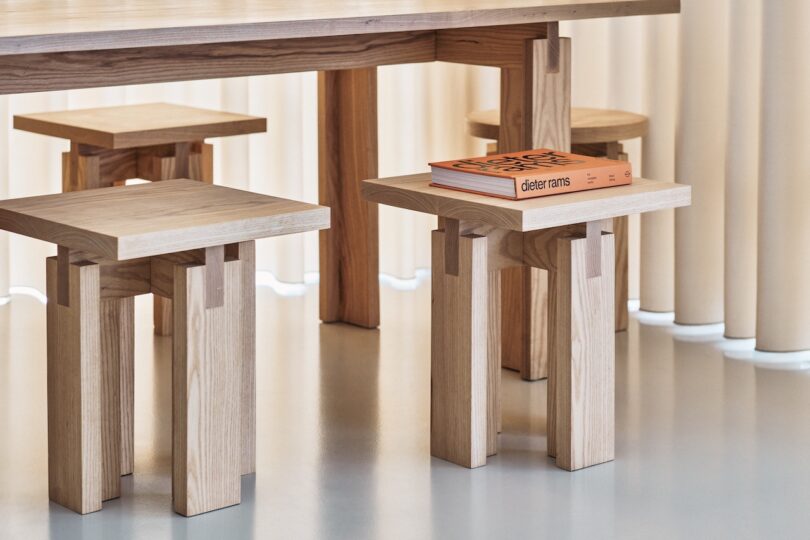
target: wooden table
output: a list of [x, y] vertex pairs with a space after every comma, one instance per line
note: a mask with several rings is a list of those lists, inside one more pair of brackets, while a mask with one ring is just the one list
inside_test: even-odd
[[[8, 0], [0, 5], [0, 94], [310, 71], [319, 70], [320, 203], [332, 207], [332, 229], [320, 234], [320, 308], [323, 321], [341, 321], [371, 328], [379, 325], [377, 206], [360, 197], [359, 180], [377, 177], [376, 66], [441, 60], [501, 68], [501, 126], [498, 139], [503, 152], [542, 147], [568, 149], [570, 136], [570, 41], [558, 38], [558, 20], [670, 13], [679, 11], [679, 0], [462, 0], [317, 2], [254, 0], [202, 4], [192, 0], [136, 0], [119, 4], [100, 0], [47, 1], [43, 0]], [[546, 354], [542, 302], [546, 281], [538, 270], [511, 269], [503, 274], [505, 366], [519, 369], [527, 380], [545, 376]], [[492, 297], [500, 296], [498, 280], [492, 280]]]

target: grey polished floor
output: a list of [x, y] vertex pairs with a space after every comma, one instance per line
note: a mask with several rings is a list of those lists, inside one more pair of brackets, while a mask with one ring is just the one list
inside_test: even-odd
[[634, 316], [629, 332], [617, 336], [617, 461], [570, 474], [558, 469], [545, 455], [545, 382], [524, 383], [514, 373], [504, 372], [504, 419], [499, 452], [485, 468], [469, 471], [429, 457], [429, 289], [424, 283], [414, 292], [383, 288], [383, 324], [378, 332], [318, 323], [315, 288], [302, 297], [282, 297], [263, 287], [258, 293], [258, 474], [242, 478], [242, 505], [188, 519], [172, 514], [170, 477], [170, 340], [151, 337], [150, 299], [139, 299], [136, 361], [136, 474], [123, 478], [122, 498], [105, 503], [103, 511], [82, 517], [47, 501], [44, 306], [32, 297], [18, 296], [0, 309], [0, 538], [45, 538], [414, 538], [810, 538], [810, 372], [759, 367], [731, 358], [716, 329], [677, 328], [655, 316], [643, 324]]

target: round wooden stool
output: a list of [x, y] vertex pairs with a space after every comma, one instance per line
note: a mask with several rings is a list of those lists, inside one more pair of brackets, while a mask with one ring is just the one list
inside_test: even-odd
[[[648, 128], [648, 120], [646, 116], [626, 111], [589, 108], [571, 108], [571, 152], [584, 155], [613, 159], [628, 160], [620, 141], [646, 136]], [[627, 232], [628, 216], [614, 218], [610, 227], [615, 236], [615, 255], [616, 259], [615, 272], [616, 291], [615, 300], [615, 331], [626, 331], [628, 322], [627, 302], [628, 298], [628, 255]], [[500, 112], [496, 109], [481, 111], [473, 111], [467, 115], [468, 132], [473, 136], [496, 141], [487, 145], [487, 154], [494, 154], [498, 152], [497, 143], [499, 131]]]

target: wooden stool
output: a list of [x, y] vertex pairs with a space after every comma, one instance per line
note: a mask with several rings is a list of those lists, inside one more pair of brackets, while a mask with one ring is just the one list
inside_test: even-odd
[[[75, 191], [120, 185], [130, 179], [157, 181], [179, 178], [190, 178], [209, 183], [213, 183], [213, 146], [205, 142], [206, 138], [240, 135], [266, 131], [266, 119], [257, 117], [163, 103], [121, 106], [20, 115], [14, 116], [14, 128], [71, 140], [71, 150], [62, 154], [63, 192]], [[171, 305], [158, 296], [155, 300], [155, 333], [159, 335], [171, 335]]]
[[[571, 152], [584, 155], [614, 159], [628, 160], [620, 141], [646, 136], [648, 128], [648, 120], [646, 116], [624, 111], [587, 108], [571, 108]], [[617, 331], [627, 330], [628, 320], [627, 302], [628, 298], [628, 216], [622, 216], [612, 220], [606, 228], [614, 233], [616, 254], [615, 267], [616, 284], [615, 297], [615, 326]], [[497, 141], [486, 146], [489, 154], [497, 153], [497, 145], [500, 115], [497, 109], [482, 111], [475, 111], [467, 115], [468, 132], [473, 136]]]
[[58, 256], [47, 260], [48, 302], [48, 440], [49, 492], [51, 500], [83, 514], [101, 509], [102, 501], [120, 496], [122, 432], [120, 413], [122, 399], [120, 349], [131, 341], [131, 330], [120, 322], [137, 295], [151, 293], [173, 299], [173, 494], [175, 511], [188, 516], [240, 503], [240, 474], [255, 469], [255, 239], [328, 228], [329, 208], [182, 179], [154, 183], [0, 201], [0, 229], [58, 244]]
[[[131, 179], [157, 181], [179, 178], [188, 178], [213, 183], [213, 146], [205, 142], [206, 138], [246, 134], [266, 131], [266, 120], [262, 118], [163, 103], [148, 104], [18, 115], [14, 117], [14, 128], [71, 140], [70, 151], [62, 154], [62, 175], [63, 193], [120, 185]], [[121, 344], [122, 395], [127, 396], [122, 405], [122, 422], [124, 431], [122, 455], [123, 475], [133, 472], [132, 363], [132, 344]], [[154, 302], [154, 328], [157, 335], [172, 335], [172, 300], [155, 295]], [[128, 299], [122, 299], [115, 309], [121, 325], [131, 329], [134, 324], [134, 304]]]
[[516, 201], [512, 201], [429, 186], [429, 173], [363, 182], [362, 192], [369, 201], [438, 215], [444, 228], [433, 232], [431, 358], [431, 455], [468, 467], [479, 467], [497, 450], [497, 434], [500, 423], [500, 269], [526, 265], [547, 270], [550, 277], [548, 331], [549, 362], [547, 427], [548, 453], [562, 469], [574, 470], [614, 459], [614, 234], [603, 231], [604, 220], [635, 213], [685, 206], [690, 203], [690, 186], [638, 179], [631, 185]]

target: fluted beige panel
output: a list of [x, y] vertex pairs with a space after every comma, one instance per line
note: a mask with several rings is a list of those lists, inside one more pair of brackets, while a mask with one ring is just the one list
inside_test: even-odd
[[732, 338], [754, 338], [756, 326], [757, 190], [758, 186], [759, 140], [760, 58], [762, 15], [762, 0], [736, 0], [729, 10], [729, 84], [727, 148], [725, 194], [725, 293], [724, 297], [725, 335]]
[[[9, 264], [10, 263], [8, 255], [9, 251], [9, 233], [2, 232], [0, 235], [0, 302], [8, 294], [10, 285]], [[0, 163], [7, 163], [9, 155], [8, 136], [7, 130], [0, 130]], [[8, 103], [6, 99], [0, 102], [0, 118], [4, 118], [8, 117]], [[0, 199], [8, 198], [7, 182], [4, 182], [0, 177]], [[0, 167], [0, 173], [4, 170]]]
[[[649, 118], [649, 131], [642, 144], [643, 159], [641, 173], [643, 177], [663, 181], [674, 181], [674, 163], [675, 129], [677, 106], [678, 70], [673, 67], [677, 65], [679, 20], [677, 14], [645, 18], [644, 60], [645, 65], [644, 94], [644, 112]], [[640, 250], [640, 309], [655, 312], [669, 312], [674, 310], [674, 210], [660, 211], [641, 215]]]
[[676, 145], [675, 173], [677, 181], [692, 185], [692, 206], [675, 210], [675, 322], [683, 324], [700, 324], [722, 322], [723, 315], [723, 242], [725, 147], [727, 96], [728, 0], [684, 0], [680, 19], [680, 93]]
[[810, 280], [807, 275], [810, 264], [810, 111], [810, 42], [807, 37], [807, 22], [810, 18], [810, 3], [805, 0], [769, 0], [763, 12], [762, 57], [762, 115], [761, 168], [759, 186], [757, 330], [757, 349], [771, 351], [785, 351], [810, 349]]

